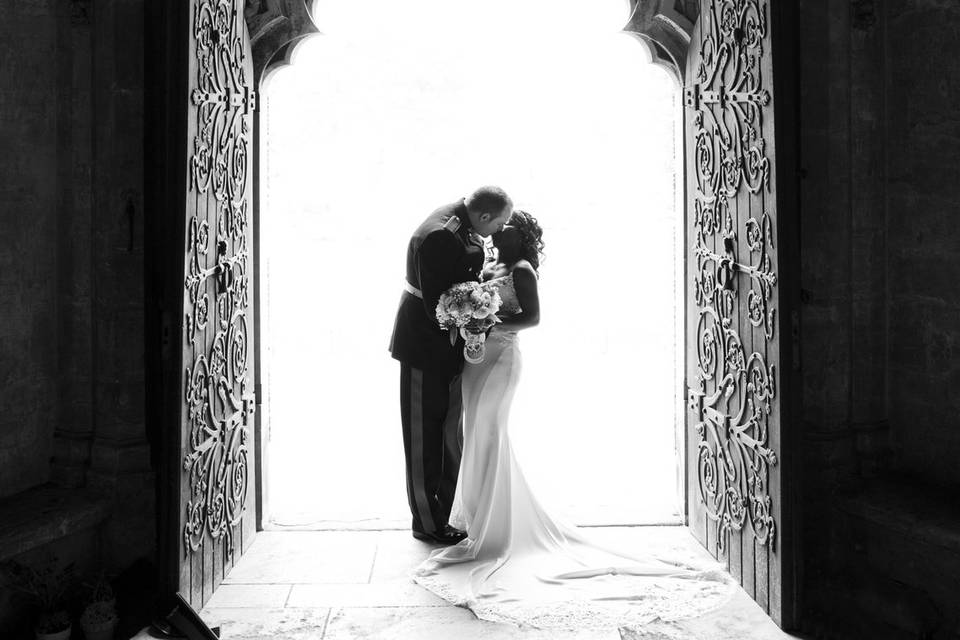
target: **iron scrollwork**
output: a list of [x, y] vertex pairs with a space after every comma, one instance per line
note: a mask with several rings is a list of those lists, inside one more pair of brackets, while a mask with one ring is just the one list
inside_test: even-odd
[[[765, 109], [771, 104], [770, 93], [764, 88], [761, 64], [768, 33], [766, 0], [712, 0], [704, 3], [699, 61], [692, 84], [685, 88], [684, 102], [690, 113], [693, 168], [690, 187], [693, 197], [692, 210], [693, 298], [695, 303], [697, 366], [688, 382], [689, 409], [695, 414], [697, 490], [708, 517], [718, 523], [718, 546], [722, 552], [732, 531], [742, 531], [748, 523], [757, 544], [773, 546], [776, 530], [769, 487], [769, 469], [779, 461], [769, 445], [768, 429], [776, 398], [777, 366], [767, 362], [765, 344], [775, 338], [776, 271], [772, 254], [775, 218], [766, 211], [738, 222], [730, 205], [744, 197], [754, 210], [759, 210], [762, 196], [770, 191], [770, 164], [762, 128]], [[742, 314], [746, 332], [759, 329], [748, 352], [739, 333]], [[746, 235], [746, 255], [739, 255], [739, 236]]]
[[191, 192], [210, 204], [193, 211], [188, 221], [185, 290], [185, 355], [193, 354], [185, 373], [186, 439], [183, 465], [190, 491], [183, 532], [185, 555], [197, 551], [206, 534], [215, 540], [223, 538], [227, 553], [233, 558], [235, 531], [244, 516], [248, 492], [251, 437], [249, 426], [254, 405], [249, 366], [251, 328], [248, 315], [250, 305], [248, 227], [248, 169], [252, 146], [251, 113], [255, 105], [248, 71], [242, 2], [235, 0], [197, 0], [192, 23], [196, 52], [196, 85], [191, 94], [197, 124], [190, 163]]

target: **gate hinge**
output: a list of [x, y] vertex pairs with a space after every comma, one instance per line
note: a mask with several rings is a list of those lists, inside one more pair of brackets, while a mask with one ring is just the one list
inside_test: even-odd
[[684, 104], [685, 106], [694, 110], [699, 110], [700, 85], [696, 84], [691, 84], [684, 87]]

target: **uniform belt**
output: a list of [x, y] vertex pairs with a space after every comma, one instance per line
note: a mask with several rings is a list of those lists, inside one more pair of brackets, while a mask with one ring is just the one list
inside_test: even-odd
[[421, 291], [417, 288], [412, 285], [408, 282], [404, 281], [404, 290], [414, 296], [418, 298], [423, 299], [423, 295]]

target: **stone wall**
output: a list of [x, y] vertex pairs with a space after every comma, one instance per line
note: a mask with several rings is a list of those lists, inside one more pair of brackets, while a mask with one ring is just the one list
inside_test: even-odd
[[141, 555], [152, 556], [154, 544], [154, 482], [145, 430], [143, 214], [144, 130], [144, 31], [143, 0], [36, 0], [31, 2], [0, 0], [4, 18], [0, 27], [0, 294], [0, 498], [49, 481], [63, 486], [95, 488], [111, 500], [113, 512], [102, 532], [109, 563], [119, 568]]
[[92, 381], [94, 428], [88, 485], [110, 494], [116, 510], [105, 531], [105, 542], [112, 551], [111, 561], [121, 565], [139, 555], [152, 554], [154, 543], [154, 476], [150, 467], [150, 451], [146, 436], [145, 409], [144, 309], [145, 305], [143, 192], [144, 188], [144, 0], [97, 0], [93, 6], [94, 116], [91, 123], [95, 144], [93, 190], [96, 198], [92, 221], [93, 281], [93, 350], [95, 366]]
[[922, 0], [891, 4], [860, 0], [847, 3], [804, 0], [801, 4], [801, 166], [804, 432], [811, 480], [831, 487], [881, 471], [904, 470], [938, 483], [960, 483], [960, 399], [955, 391], [960, 376], [960, 229], [955, 221], [960, 205], [960, 126], [955, 97], [960, 94], [960, 66], [954, 53], [960, 46], [960, 5]]
[[939, 483], [959, 483], [960, 399], [954, 390], [960, 381], [960, 229], [955, 222], [960, 204], [960, 126], [955, 97], [960, 94], [960, 65], [952, 52], [960, 48], [960, 4], [919, 0], [894, 5], [857, 0], [848, 3], [802, 0], [800, 13], [801, 87], [802, 348], [805, 450], [810, 480], [830, 488], [883, 471], [904, 470]]
[[[841, 637], [901, 637], [905, 633], [925, 633], [948, 620], [951, 603], [916, 567], [956, 565], [956, 559], [940, 539], [957, 535], [941, 487], [960, 483], [960, 401], [955, 390], [960, 376], [960, 216], [960, 124], [955, 97], [960, 94], [960, 4], [934, 0], [885, 3], [878, 0], [800, 0], [800, 116], [803, 421], [803, 501], [804, 605], [810, 631]], [[910, 521], [912, 530], [907, 536], [899, 523]]]
[[868, 27], [862, 20], [853, 23], [850, 4], [819, 0], [804, 0], [801, 4], [801, 138], [800, 143], [802, 344], [804, 441], [812, 479], [833, 487], [873, 468], [887, 423], [885, 358], [887, 286], [883, 159], [885, 147], [882, 134], [884, 103], [882, 97], [883, 44], [876, 24]]
[[8, 495], [47, 480], [57, 408], [58, 383], [57, 342], [57, 142], [57, 68], [54, 62], [57, 43], [57, 23], [52, 17], [55, 0], [39, 0], [35, 2], [4, 2], [4, 18], [0, 23], [0, 225], [0, 394], [0, 496]]
[[81, 4], [64, 4], [56, 15], [58, 30], [56, 57], [58, 98], [57, 121], [58, 149], [58, 199], [57, 204], [59, 227], [57, 250], [58, 338], [58, 409], [56, 418], [52, 480], [67, 486], [80, 486], [84, 484], [93, 426], [91, 385], [93, 365], [92, 297], [93, 291], [92, 265], [93, 161], [94, 138], [90, 124], [93, 112], [92, 69], [92, 16], [89, 8]]
[[884, 161], [886, 145], [883, 136], [885, 113], [883, 90], [884, 50], [882, 17], [873, 12], [867, 17], [854, 11], [852, 3], [821, 0], [802, 0], [799, 13], [800, 79], [800, 166], [802, 433], [802, 513], [805, 610], [818, 609], [824, 604], [820, 597], [834, 561], [832, 554], [846, 552], [837, 548], [829, 511], [837, 495], [853, 489], [887, 463], [889, 432], [886, 362], [888, 283]]
[[960, 4], [944, 0], [912, 0], [888, 4], [886, 32], [887, 71], [884, 77], [887, 108], [886, 135], [889, 141], [886, 202], [889, 227], [890, 409], [897, 464], [904, 470], [938, 483], [960, 484], [960, 325], [960, 72]]

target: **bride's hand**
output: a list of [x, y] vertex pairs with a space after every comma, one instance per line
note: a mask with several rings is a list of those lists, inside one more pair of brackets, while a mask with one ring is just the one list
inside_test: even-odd
[[482, 275], [482, 280], [485, 282], [489, 280], [507, 275], [509, 273], [509, 269], [505, 264], [491, 261], [486, 264], [483, 268]]

